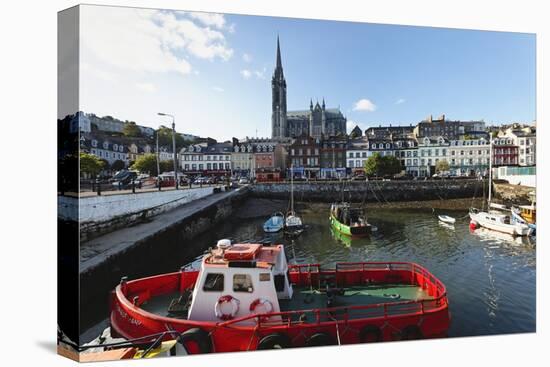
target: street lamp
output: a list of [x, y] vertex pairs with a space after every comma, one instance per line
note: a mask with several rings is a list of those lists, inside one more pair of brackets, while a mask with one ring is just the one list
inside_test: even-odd
[[173, 153], [174, 169], [175, 189], [177, 190], [179, 187], [177, 173], [177, 167], [178, 167], [177, 163], [176, 142], [175, 135], [176, 137], [175, 124], [175, 118], [173, 115], [159, 112], [158, 115], [161, 116], [167, 116], [172, 118], [172, 129], [173, 135], [172, 133]]

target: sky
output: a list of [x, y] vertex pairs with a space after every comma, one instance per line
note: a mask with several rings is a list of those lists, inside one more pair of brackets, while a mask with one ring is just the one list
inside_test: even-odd
[[348, 133], [357, 123], [362, 129], [380, 125], [415, 124], [430, 115], [460, 120], [483, 120], [490, 124], [534, 121], [536, 117], [536, 39], [534, 34], [388, 25], [364, 23], [267, 17], [83, 5], [80, 16], [80, 110], [101, 116], [108, 115], [154, 128], [172, 123], [169, 118], [156, 115], [160, 112], [175, 115], [177, 132], [213, 137], [221, 141], [249, 136], [269, 137], [271, 132], [271, 79], [276, 59], [276, 39], [280, 37], [282, 61], [287, 84], [287, 110], [309, 109], [309, 102], [325, 99], [327, 108], [339, 107], [348, 120]]

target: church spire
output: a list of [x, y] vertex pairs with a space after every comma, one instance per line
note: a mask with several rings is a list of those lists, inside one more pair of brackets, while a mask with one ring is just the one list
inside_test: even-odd
[[277, 56], [276, 67], [282, 69], [282, 64], [281, 59], [280, 48], [279, 37], [277, 34]]
[[279, 37], [277, 34], [277, 48], [276, 63], [276, 67], [274, 73], [274, 78], [279, 79], [284, 79], [283, 69], [282, 65], [280, 47]]

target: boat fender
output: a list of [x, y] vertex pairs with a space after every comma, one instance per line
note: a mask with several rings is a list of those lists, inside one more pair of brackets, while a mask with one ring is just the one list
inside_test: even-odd
[[317, 334], [313, 334], [310, 338], [308, 338], [306, 342], [306, 346], [322, 346], [333, 345], [335, 344], [333, 339], [329, 334], [325, 333], [315, 333]]
[[206, 353], [210, 353], [212, 350], [212, 342], [209, 334], [205, 331], [199, 328], [192, 328], [180, 334], [177, 340], [184, 348], [188, 354], [192, 354], [191, 353], [186, 346], [186, 342], [194, 342], [198, 347], [198, 352], [201, 354]]
[[399, 299], [401, 296], [398, 294], [388, 294], [384, 293], [383, 296], [386, 297], [393, 299]]
[[[261, 313], [265, 314], [269, 314], [273, 311], [273, 307], [272, 303], [268, 300], [264, 298], [258, 298], [251, 303], [249, 307], [250, 312], [255, 313], [257, 313], [255, 311], [258, 306], [263, 307], [265, 311], [261, 312]], [[263, 322], [269, 319], [269, 316], [264, 316], [261, 318]]]
[[407, 326], [401, 330], [401, 340], [413, 340], [422, 339], [423, 337], [422, 333], [420, 329], [417, 325], [411, 325]]
[[362, 328], [359, 335], [360, 337], [360, 342], [363, 343], [374, 342], [378, 342], [382, 341], [382, 332], [380, 328], [374, 325], [366, 325], [366, 326]]
[[270, 334], [262, 338], [259, 342], [257, 348], [258, 350], [279, 349], [283, 349], [291, 347], [291, 341], [289, 337], [285, 334], [279, 333], [273, 333], [275, 334]]
[[[224, 295], [219, 298], [215, 305], [215, 314], [219, 319], [224, 320], [230, 320], [234, 318], [237, 313], [239, 309], [240, 301], [232, 296], [230, 295]], [[231, 312], [227, 313], [222, 312], [221, 309], [222, 305], [226, 303], [230, 303], [232, 307]]]

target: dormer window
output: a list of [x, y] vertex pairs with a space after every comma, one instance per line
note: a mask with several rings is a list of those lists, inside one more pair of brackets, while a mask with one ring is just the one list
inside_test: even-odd
[[118, 151], [118, 145], [117, 144], [113, 144], [113, 149], [114, 151]]
[[109, 145], [109, 143], [108, 142], [104, 142], [103, 144], [103, 148], [106, 149], [108, 149]]
[[239, 147], [237, 146], [235, 146], [234, 149], [235, 152], [239, 152]]
[[97, 147], [98, 143], [97, 140], [93, 139], [91, 143], [93, 147]]

